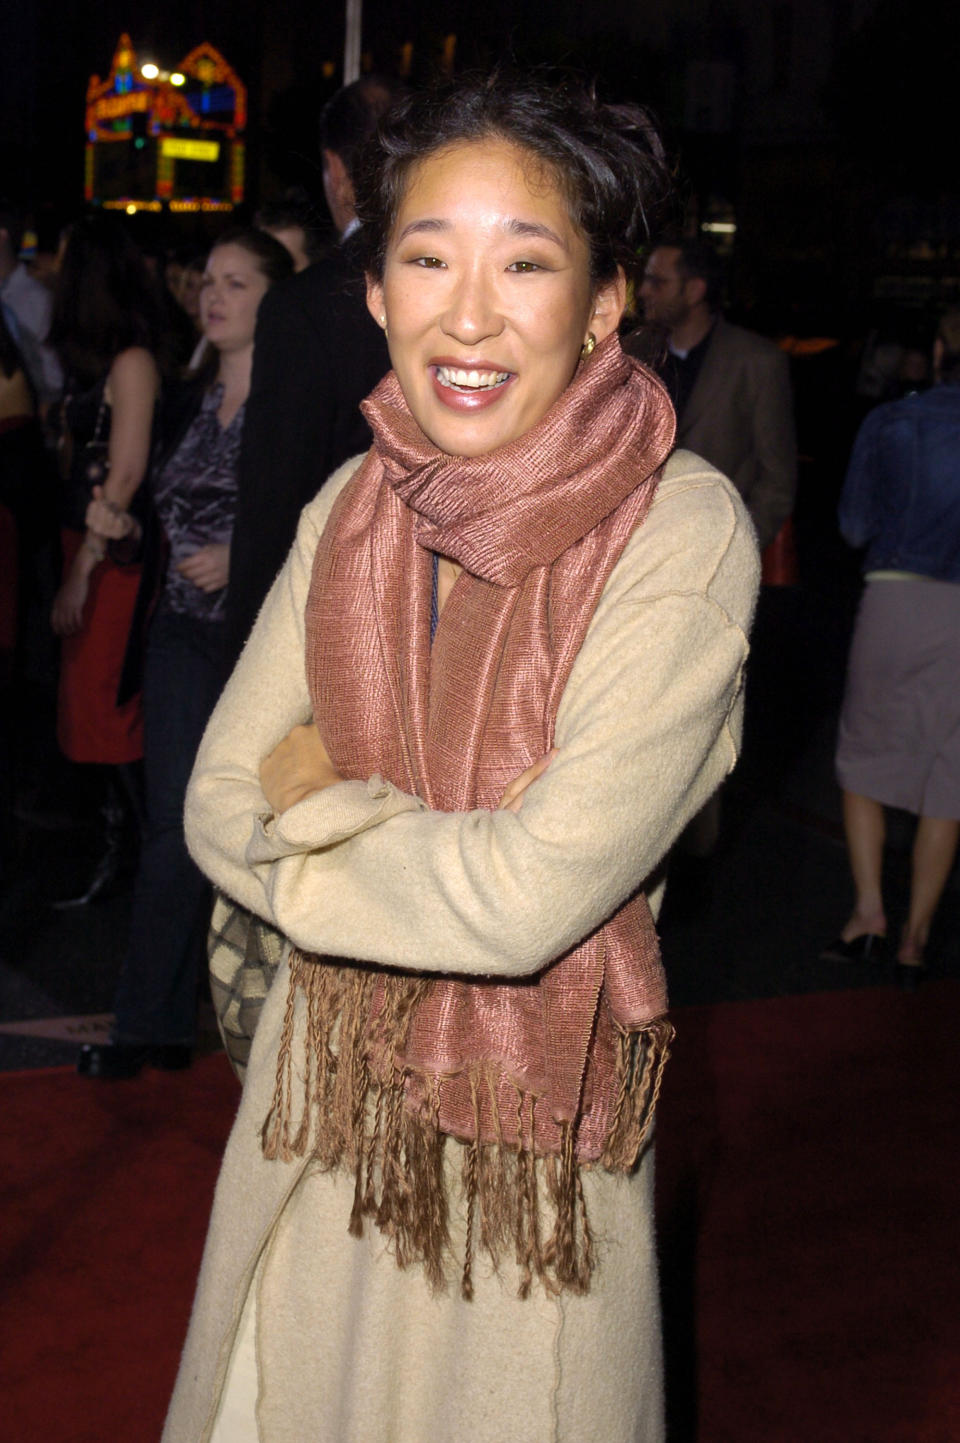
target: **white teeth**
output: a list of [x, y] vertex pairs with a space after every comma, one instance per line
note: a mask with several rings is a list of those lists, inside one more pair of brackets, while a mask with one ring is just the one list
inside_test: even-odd
[[437, 377], [441, 384], [460, 389], [490, 389], [502, 384], [508, 379], [511, 373], [490, 371], [466, 370], [443, 366], [437, 366]]

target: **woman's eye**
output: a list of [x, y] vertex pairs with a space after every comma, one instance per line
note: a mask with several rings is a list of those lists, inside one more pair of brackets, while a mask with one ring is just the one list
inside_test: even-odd
[[415, 257], [414, 263], [425, 268], [442, 268], [444, 264], [439, 258], [432, 256]]
[[526, 260], [522, 260], [511, 263], [507, 269], [515, 273], [526, 274], [536, 272], [542, 269], [540, 265], [534, 262]]

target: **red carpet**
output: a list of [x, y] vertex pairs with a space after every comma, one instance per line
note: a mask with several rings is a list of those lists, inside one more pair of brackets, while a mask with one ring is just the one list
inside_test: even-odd
[[70, 1069], [0, 1075], [0, 1134], [4, 1161], [0, 1194], [0, 1437], [12, 1443], [154, 1443], [159, 1437], [187, 1323], [219, 1161], [240, 1092], [223, 1055], [205, 1058], [186, 1073], [145, 1072], [134, 1082], [101, 1085], [82, 1080]]
[[960, 984], [941, 981], [909, 997], [885, 988], [682, 1010], [676, 1016], [678, 1039], [659, 1118], [659, 1192], [673, 1443], [956, 1443], [960, 1438], [960, 1303], [957, 1042]]
[[[960, 1271], [956, 1243], [958, 1207], [956, 1029], [960, 983], [929, 984], [915, 999], [879, 989], [682, 1010], [659, 1122], [659, 1169], [672, 1443], [953, 1443], [960, 1438]], [[224, 1058], [212, 1056], [184, 1074], [146, 1073], [133, 1084], [93, 1086], [66, 1070], [0, 1075], [3, 1158], [0, 1198], [2, 1439], [22, 1443], [154, 1443], [159, 1433], [186, 1323], [220, 1153], [238, 1095]]]

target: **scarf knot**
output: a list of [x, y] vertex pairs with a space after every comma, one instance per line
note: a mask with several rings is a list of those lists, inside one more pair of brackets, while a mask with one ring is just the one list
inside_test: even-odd
[[549, 566], [607, 517], [660, 464], [672, 439], [673, 419], [659, 383], [623, 353], [613, 335], [583, 364], [560, 399], [531, 431], [491, 453], [476, 457], [449, 456], [430, 444], [410, 413], [394, 374], [388, 375], [361, 407], [371, 427], [386, 482], [416, 517], [414, 531], [419, 545], [453, 559], [473, 575], [507, 588], [520, 585], [533, 568]]

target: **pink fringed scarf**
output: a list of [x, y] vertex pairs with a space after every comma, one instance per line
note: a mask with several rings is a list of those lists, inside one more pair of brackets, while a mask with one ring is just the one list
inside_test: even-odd
[[[440, 812], [495, 809], [507, 783], [550, 748], [558, 704], [603, 588], [632, 533], [647, 513], [675, 431], [672, 409], [659, 382], [623, 354], [613, 336], [602, 344], [540, 424], [520, 439], [484, 457], [456, 458], [437, 451], [420, 432], [391, 373], [364, 404], [376, 444], [336, 502], [318, 547], [306, 610], [307, 674], [316, 722], [334, 763], [347, 779], [377, 772]], [[435, 1286], [442, 1284], [448, 1238], [443, 1146], [447, 1135], [464, 1142], [463, 1177], [468, 1226], [461, 1290], [471, 1296], [471, 1254], [477, 1242], [495, 1257], [512, 1240], [525, 1295], [535, 1274], [549, 1286], [587, 1288], [594, 1256], [578, 1172], [583, 1164], [624, 1172], [634, 1167], [649, 1129], [672, 1030], [664, 1019], [667, 992], [647, 899], [639, 893], [585, 941], [533, 978], [511, 982], [406, 974], [295, 954], [274, 1106], [263, 1129], [267, 1156], [315, 1155], [324, 1166], [352, 1166], [357, 1180], [351, 1230], [358, 1233], [367, 1214], [392, 1238], [399, 1265], [420, 1259]], [[292, 1054], [297, 995], [306, 998], [308, 1100], [293, 1136]], [[463, 567], [430, 644], [432, 552], [448, 556]]]

